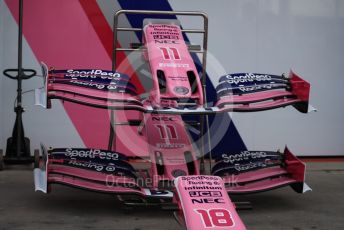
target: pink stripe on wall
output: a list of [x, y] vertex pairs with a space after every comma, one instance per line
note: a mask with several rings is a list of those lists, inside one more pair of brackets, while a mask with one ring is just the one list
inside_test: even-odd
[[[33, 50], [38, 60], [43, 60], [49, 65], [55, 66], [57, 68], [81, 68], [93, 66], [95, 68], [102, 68], [107, 69], [111, 68], [111, 61], [107, 53], [89, 21], [78, 0], [31, 0], [29, 1], [24, 1], [24, 18], [23, 29], [25, 37]], [[6, 0], [6, 3], [14, 16], [18, 21], [18, 0]]]
[[[38, 61], [42, 61], [58, 69], [73, 68], [90, 68], [111, 69], [111, 60], [109, 56], [79, 1], [75, 0], [32, 0], [28, 1], [24, 1], [24, 18], [23, 29], [24, 35], [35, 55]], [[91, 147], [106, 148], [109, 134], [109, 116], [108, 111], [65, 102], [64, 106], [70, 118], [86, 146]], [[5, 0], [5, 1], [16, 21], [18, 22], [18, 0]], [[137, 149], [123, 149], [123, 151], [137, 152]], [[99, 16], [103, 16], [101, 11], [99, 11]]]

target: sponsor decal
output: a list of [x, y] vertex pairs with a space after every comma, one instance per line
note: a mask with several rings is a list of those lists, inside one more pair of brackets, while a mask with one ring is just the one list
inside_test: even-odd
[[184, 187], [185, 190], [197, 190], [195, 191], [203, 190], [207, 191], [212, 190], [222, 190], [220, 179], [216, 177], [200, 175], [199, 176], [193, 177], [182, 176], [181, 179], [182, 181], [186, 182], [187, 186]]
[[222, 190], [222, 187], [220, 186], [187, 186], [189, 187], [185, 187], [185, 190], [197, 190], [201, 189], [202, 191], [202, 189], [207, 190]]
[[222, 197], [222, 195], [221, 191], [204, 191], [201, 190], [197, 191], [190, 191], [189, 194], [190, 197]]
[[170, 32], [173, 30], [170, 30], [166, 31], [156, 31], [149, 33], [155, 36], [156, 35], [169, 35], [173, 34], [173, 35], [177, 36], [180, 34], [178, 32], [174, 33]]
[[182, 180], [187, 181], [205, 180], [212, 181], [219, 181], [219, 178], [211, 176], [199, 175], [200, 176], [190, 177], [181, 177]]
[[94, 170], [98, 172], [104, 172], [111, 173], [116, 171], [116, 169], [115, 165], [110, 164], [106, 165], [104, 165], [92, 162], [81, 162], [74, 159], [72, 159], [66, 164], [68, 165], [76, 167], [90, 170]]
[[170, 79], [174, 81], [188, 81], [187, 77], [183, 76], [172, 76], [170, 75], [169, 74], [168, 79]]
[[267, 167], [271, 165], [274, 165], [275, 162], [271, 161], [268, 158], [267, 160], [258, 162], [251, 162], [247, 164], [242, 165], [238, 164], [237, 163], [234, 167], [235, 170], [239, 172], [242, 171], [247, 171], [253, 169], [259, 168], [263, 168]]
[[230, 74], [225, 76], [226, 81], [231, 84], [235, 84], [251, 82], [258, 81], [268, 81], [272, 80], [272, 77], [270, 75], [264, 74], [260, 75], [258, 74], [248, 73], [244, 74], [246, 75], [230, 75]]
[[163, 39], [161, 40], [168, 39], [175, 40], [179, 40], [179, 36], [177, 35], [170, 35], [172, 34], [165, 35], [161, 34], [163, 35], [153, 35], [153, 39]]
[[83, 82], [75, 80], [71, 80], [73, 81], [70, 81], [70, 83], [78, 85], [87, 86], [93, 88], [100, 89], [100, 90], [105, 88], [106, 86], [104, 84], [100, 84], [91, 82]]
[[179, 40], [181, 40], [181, 34], [178, 26], [172, 25], [155, 24], [151, 24], [150, 23], [149, 28], [152, 28], [152, 31], [150, 31], [150, 36], [152, 36], [155, 43], [158, 44], [180, 44]]
[[193, 204], [197, 203], [198, 204], [208, 204], [223, 203], [221, 204], [225, 203], [224, 199], [222, 198], [192, 198], [191, 200]]
[[80, 77], [81, 78], [95, 78], [99, 77], [103, 79], [111, 79], [109, 80], [117, 79], [122, 77], [124, 76], [119, 73], [110, 71], [105, 71], [97, 69], [87, 70], [76, 70], [70, 69], [66, 71], [65, 77], [69, 77], [76, 78]]
[[273, 88], [275, 86], [271, 84], [266, 84], [264, 85], [260, 85], [246, 86], [242, 86], [238, 88], [241, 92], [249, 92], [259, 90], [266, 89], [268, 90]]
[[181, 164], [181, 165], [185, 164], [185, 160], [184, 157], [179, 158], [169, 157], [164, 157], [166, 163], [175, 164]]
[[70, 83], [77, 85], [85, 86], [98, 89], [101, 90], [103, 89], [108, 90], [115, 90], [119, 88], [117, 86], [116, 83], [111, 83], [108, 85], [98, 83], [90, 82], [79, 81], [75, 80], [71, 80]]
[[176, 40], [155, 40], [155, 43], [158, 44], [181, 44]]
[[119, 160], [119, 154], [114, 152], [108, 152], [101, 150], [97, 149], [93, 149], [81, 150], [77, 149], [67, 148], [65, 151], [65, 156], [72, 158], [79, 158], [94, 159], [111, 160]]
[[193, 180], [189, 181], [189, 184], [192, 185], [212, 185], [213, 182], [211, 181], [198, 181], [200, 180], [192, 181]]
[[178, 94], [185, 95], [189, 93], [189, 89], [185, 87], [181, 86], [178, 86], [174, 88], [174, 92]]
[[157, 148], [166, 149], [171, 149], [184, 148], [185, 146], [185, 144], [179, 143], [157, 143], [156, 146]]
[[149, 27], [154, 28], [155, 30], [159, 30], [174, 29], [178, 29], [179, 27], [175, 25], [161, 24], [149, 24]]
[[135, 88], [129, 87], [127, 86], [130, 84], [118, 85], [117, 83], [111, 82], [108, 84], [106, 83], [92, 82], [92, 80], [88, 82], [86, 81], [73, 80], [67, 81], [62, 81], [55, 79], [54, 80], [50, 80], [49, 83], [56, 83], [69, 85], [73, 85], [90, 88], [92, 89], [101, 90], [109, 92], [123, 93], [127, 93], [132, 95], [136, 95], [137, 94]]
[[190, 65], [189, 64], [175, 63], [159, 63], [159, 67], [161, 68], [165, 67], [180, 68], [190, 68]]
[[224, 163], [230, 163], [232, 164], [236, 162], [244, 161], [254, 159], [258, 159], [265, 158], [269, 155], [265, 152], [261, 151], [243, 151], [238, 154], [222, 154], [222, 159]]

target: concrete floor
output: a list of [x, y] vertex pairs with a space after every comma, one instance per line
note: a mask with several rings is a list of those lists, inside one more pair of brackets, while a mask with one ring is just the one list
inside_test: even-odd
[[[116, 229], [125, 230], [147, 230], [154, 229], [175, 230], [182, 229], [173, 218], [171, 212], [153, 208], [138, 208], [129, 212], [120, 207], [112, 196], [89, 192], [61, 186], [55, 185], [51, 194], [47, 195], [33, 191], [33, 184], [32, 171], [28, 168], [11, 167], [0, 173], [0, 230], [28, 230], [47, 229], [51, 230], [60, 229], [86, 230], [91, 229], [112, 230]], [[308, 171], [307, 182], [314, 190], [303, 195], [294, 193], [290, 187], [253, 195], [235, 196], [231, 200], [242, 201], [251, 201], [254, 209], [238, 211], [248, 229], [261, 230], [319, 230], [344, 229], [344, 163], [308, 163]]]

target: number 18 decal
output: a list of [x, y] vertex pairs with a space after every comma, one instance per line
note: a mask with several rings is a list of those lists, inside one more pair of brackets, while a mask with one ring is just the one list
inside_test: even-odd
[[221, 227], [225, 228], [226, 227], [234, 227], [234, 222], [230, 213], [227, 209], [208, 209], [210, 210], [202, 209], [195, 209], [194, 211], [200, 215], [203, 223], [206, 228], [210, 228]]

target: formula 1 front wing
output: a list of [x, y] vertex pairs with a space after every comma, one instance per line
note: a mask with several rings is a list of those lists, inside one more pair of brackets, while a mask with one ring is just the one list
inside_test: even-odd
[[77, 149], [69, 148], [51, 149], [47, 150], [44, 145], [41, 145], [43, 159], [39, 168], [34, 168], [34, 174], [35, 190], [45, 193], [49, 193], [51, 189], [51, 184], [60, 184], [73, 187], [97, 192], [115, 194], [115, 195], [124, 194], [129, 194], [152, 198], [163, 199], [170, 199], [174, 196], [172, 192], [165, 190], [156, 191], [148, 188], [144, 188], [138, 184], [134, 168], [126, 161], [126, 157], [120, 153], [96, 149]]
[[[315, 109], [308, 105], [310, 87], [309, 83], [305, 81], [291, 71], [288, 78], [281, 76], [279, 81], [284, 83], [273, 81], [265, 82], [261, 80], [258, 74], [237, 74], [227, 75], [220, 78], [219, 86], [217, 87], [218, 99], [213, 106], [205, 106], [184, 102], [183, 103], [173, 100], [162, 100], [161, 106], [155, 106], [147, 99], [141, 99], [137, 93], [135, 86], [130, 83], [127, 75], [116, 72], [101, 70], [48, 70], [46, 65], [42, 64], [44, 80], [44, 87], [36, 90], [35, 98], [37, 105], [41, 105], [45, 108], [51, 108], [51, 99], [59, 99], [98, 108], [114, 110], [136, 110], [145, 113], [174, 114], [212, 114], [228, 112], [251, 112], [274, 109], [291, 105], [301, 112], [306, 113]], [[242, 84], [234, 85], [228, 76], [251, 76], [249, 84]], [[267, 79], [272, 79], [273, 75], [265, 75]], [[275, 86], [276, 84], [281, 85], [284, 87]]]

